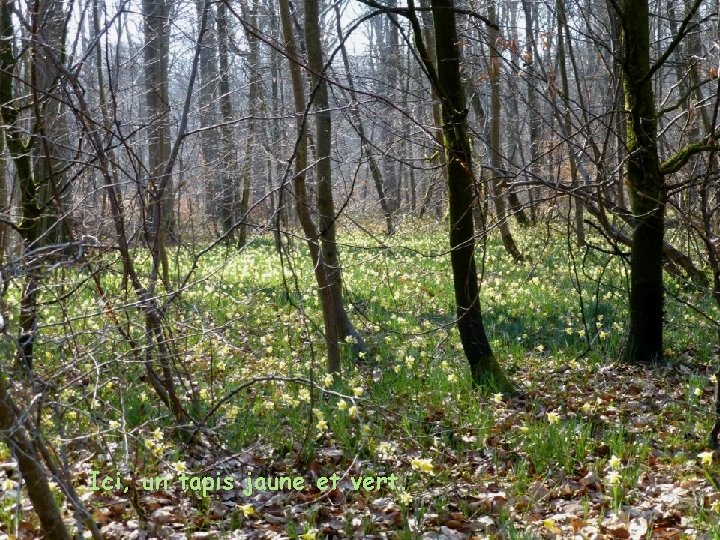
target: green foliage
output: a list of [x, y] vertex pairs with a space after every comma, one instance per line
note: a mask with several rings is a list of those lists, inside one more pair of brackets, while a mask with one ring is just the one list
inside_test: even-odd
[[[388, 249], [369, 249], [368, 237], [344, 233], [344, 274], [351, 313], [368, 344], [368, 354], [355, 366], [346, 355], [341, 376], [325, 376], [324, 344], [318, 332], [321, 315], [310, 265], [300, 242], [290, 247], [292, 265], [280, 266], [271, 241], [254, 242], [240, 253], [219, 248], [204, 256], [188, 287], [167, 312], [167, 323], [186, 383], [177, 387], [181, 398], [197, 418], [203, 418], [219, 401], [241, 386], [207, 421], [231, 451], [254, 449], [284, 472], [293, 465], [301, 475], [332, 448], [335, 461], [321, 466], [328, 474], [357, 462], [377, 474], [399, 473], [401, 490], [386, 495], [404, 515], [397, 531], [402, 537], [416, 537], [415, 525], [428, 515], [455, 516], [437, 509], [439, 499], [473, 520], [481, 509], [492, 516], [505, 537], [525, 538], [523, 524], [532, 507], [478, 506], [469, 495], [456, 495], [490, 484], [520, 500], [541, 483], [551, 492], [571, 483], [595, 475], [610, 512], [637, 503], [645, 476], [660, 462], [678, 479], [712, 476], [717, 466], [691, 471], [681, 469], [702, 450], [710, 422], [708, 370], [714, 327], [704, 318], [670, 297], [667, 307], [667, 357], [687, 366], [681, 377], [651, 374], [626, 374], [615, 367], [626, 334], [626, 270], [621, 261], [591, 248], [570, 258], [554, 230], [518, 231], [517, 238], [529, 261], [519, 265], [508, 258], [499, 242], [490, 241], [476, 257], [485, 264], [481, 300], [494, 353], [523, 395], [521, 400], [475, 392], [455, 327], [452, 284], [444, 234], [414, 223], [394, 236]], [[146, 381], [144, 366], [116, 329], [87, 274], [64, 275], [63, 302], [57, 302], [58, 291], [43, 290], [37, 364], [40, 375], [48, 376], [72, 360], [73, 369], [59, 394], [55, 421], [49, 417], [44, 428], [52, 441], [59, 422], [64, 423], [64, 440], [80, 437], [99, 455], [109, 455], [116, 464], [129, 460], [136, 473], [152, 475], [185, 458], [178, 439], [168, 429], [173, 423]], [[112, 266], [102, 282], [120, 322], [137, 343], [144, 343], [144, 324]], [[717, 309], [709, 299], [669, 279], [667, 289], [717, 318]], [[309, 514], [287, 525], [287, 535], [298, 537], [321, 521]], [[377, 523], [365, 517], [360, 526], [344, 523], [346, 531], [377, 532]], [[708, 505], [694, 516], [701, 529], [718, 516]], [[9, 315], [17, 311], [20, 290], [14, 282], [8, 294]], [[181, 271], [191, 268], [191, 254], [180, 248], [175, 256]], [[257, 517], [236, 512], [227, 518], [245, 526]], [[108, 473], [114, 467], [98, 460], [95, 467]], [[588, 235], [589, 245], [604, 245], [602, 239]], [[666, 424], [674, 427], [652, 435], [650, 431]], [[608, 466], [613, 455], [621, 461], [614, 470]], [[361, 496], [355, 494], [346, 503], [350, 509]], [[587, 507], [587, 514], [597, 516], [598, 507]], [[644, 390], [642, 380], [658, 385]], [[588, 501], [581, 490], [573, 498]], [[645, 425], [635, 422], [649, 414]]]

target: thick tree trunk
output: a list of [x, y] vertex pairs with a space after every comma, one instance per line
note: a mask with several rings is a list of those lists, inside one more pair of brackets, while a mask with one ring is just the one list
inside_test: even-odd
[[633, 233], [631, 263], [630, 320], [630, 331], [624, 355], [628, 361], [646, 363], [663, 361], [663, 308], [664, 298], [662, 264], [666, 187], [659, 163], [657, 143], [657, 122], [650, 70], [649, 23], [648, 0], [623, 0], [622, 7], [624, 54], [624, 88], [627, 117], [627, 143], [628, 151], [627, 176], [635, 225]]
[[[163, 283], [169, 288], [169, 264], [166, 246], [168, 237], [174, 234], [174, 190], [172, 178], [164, 179], [163, 174], [170, 155], [170, 111], [168, 85], [168, 59], [169, 51], [168, 8], [166, 0], [143, 0], [144, 33], [145, 37], [144, 57], [145, 99], [148, 126], [147, 131], [150, 213], [151, 218], [148, 239], [151, 243], [154, 257], [158, 259], [162, 270]], [[161, 191], [159, 187], [164, 184], [165, 188]]]
[[509, 392], [512, 387], [493, 354], [485, 330], [479, 302], [479, 291], [474, 252], [475, 246], [475, 234], [472, 210], [474, 195], [471, 151], [468, 140], [465, 96], [460, 74], [460, 58], [453, 0], [432, 0], [433, 16], [435, 31], [435, 47], [437, 58], [437, 84], [441, 92], [443, 128], [446, 149], [450, 227], [451, 262], [457, 311], [457, 323], [463, 348], [470, 365], [473, 383], [477, 385], [487, 385]]

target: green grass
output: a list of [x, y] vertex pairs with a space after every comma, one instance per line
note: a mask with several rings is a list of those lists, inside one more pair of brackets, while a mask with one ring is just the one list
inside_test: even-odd
[[[473, 390], [454, 323], [453, 293], [444, 231], [416, 222], [386, 242], [389, 249], [381, 249], [365, 236], [341, 230], [341, 254], [348, 307], [370, 350], [359, 367], [346, 358], [341, 377], [325, 381], [321, 316], [312, 271], [302, 243], [291, 246], [292, 263], [282, 270], [271, 241], [254, 242], [240, 253], [220, 247], [203, 258], [189, 286], [166, 314], [167, 331], [186, 382], [177, 391], [196, 416], [201, 418], [225, 395], [254, 376], [312, 377], [320, 387], [344, 395], [344, 399], [297, 383], [263, 382], [239, 392], [208, 421], [231, 452], [260, 447], [271, 454], [270, 468], [293, 461], [301, 472], [325, 448], [338, 448], [337, 469], [356, 460], [377, 471], [400, 470], [414, 482], [406, 487], [416, 499], [408, 506], [399, 537], [415, 537], [406, 517], [438, 512], [436, 501], [459, 503], [452, 491], [424, 501], [422, 491], [462, 483], [495, 482], [518, 498], [538, 481], [553, 490], [593, 472], [605, 483], [611, 456], [621, 458], [620, 479], [613, 489], [605, 484], [609, 510], [635, 503], [638, 481], [647, 470], [651, 451], [672, 470], [704, 449], [704, 433], [710, 430], [708, 376], [714, 336], [713, 325], [679, 302], [668, 298], [666, 343], [671, 361], [688, 365], [681, 400], [670, 387], [664, 408], [641, 402], [655, 417], [643, 431], [634, 424], [636, 413], [623, 410], [623, 403], [641, 397], [609, 394], [632, 383], [609, 380], [607, 389], [586, 387], [588, 379], [603, 380], [603, 368], [619, 361], [627, 323], [627, 269], [623, 262], [591, 248], [568, 257], [566, 241], [544, 238], [544, 230], [518, 231], [517, 239], [529, 262], [515, 265], [494, 237], [477, 255], [484, 263], [481, 302], [494, 352], [527, 399], [526, 404], [500, 403]], [[170, 435], [148, 448], [142, 446], [156, 428], [173, 425], [169, 413], [157, 404], [135, 352], [117, 333], [86, 274], [63, 275], [78, 292], [58, 302], [61, 290], [44, 291], [38, 358], [38, 372], [51, 378], [56, 368], [72, 359], [74, 368], [57, 379], [62, 390], [58, 408], [66, 420], [64, 439], [78, 438], [101, 453], [110, 442], [115, 463], [128, 462], [120, 429], [106, 429], [110, 421], [125, 424], [129, 443], [142, 457], [142, 468], [149, 473], [183, 457]], [[116, 274], [108, 273], [102, 279], [123, 327], [141, 345], [145, 343], [144, 323]], [[491, 510], [506, 538], [525, 538], [518, 525], [527, 515], [494, 506]], [[668, 289], [720, 319], [711, 300], [668, 278]], [[316, 522], [311, 514], [288, 527], [287, 535], [298, 537]], [[12, 314], [18, 311], [20, 282], [13, 283], [6, 300]], [[432, 459], [434, 475], [411, 469], [412, 458]], [[695, 515], [699, 527], [708, 528], [718, 513], [705, 509]], [[649, 435], [659, 418], [678, 429], [653, 436]], [[192, 255], [182, 250], [177, 255], [181, 271], [190, 268]], [[377, 524], [363, 522], [359, 529], [369, 534]], [[550, 422], [546, 412], [558, 410], [559, 422]], [[50, 420], [45, 429], [56, 434]], [[103, 432], [102, 443], [93, 435]]]

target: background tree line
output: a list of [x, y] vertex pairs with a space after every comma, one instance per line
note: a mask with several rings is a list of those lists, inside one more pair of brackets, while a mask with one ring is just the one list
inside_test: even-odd
[[[666, 276], [685, 287], [686, 302], [717, 326], [720, 303], [720, 197], [716, 150], [719, 105], [717, 4], [705, 0], [511, 1], [462, 2], [450, 0], [337, 2], [273, 0], [119, 2], [44, 0], [32, 2], [1, 0], [0, 11], [0, 114], [2, 118], [0, 178], [3, 346], [6, 353], [0, 383], [0, 427], [17, 456], [37, 512], [49, 537], [68, 538], [46, 482], [46, 466], [91, 532], [101, 537], [44, 435], [40, 413], [64, 385], [82, 377], [88, 345], [65, 347], [80, 332], [70, 312], [51, 322], [43, 315], [51, 306], [61, 308], [81, 288], [93, 289], [109, 343], [143, 370], [132, 374], [148, 385], [190, 440], [202, 430], [201, 399], [192, 392], [192, 377], [183, 367], [179, 343], [194, 331], [177, 325], [189, 293], [206, 281], [205, 260], [213, 250], [244, 250], [255, 240], [271, 237], [283, 268], [290, 299], [297, 248], [310, 260], [322, 317], [308, 325], [308, 342], [321, 335], [329, 373], [340, 373], [346, 343], [351, 357], [361, 364], [373, 349], [343, 273], [343, 232], [358, 227], [380, 246], [406, 223], [425, 218], [448, 231], [458, 331], [474, 384], [513, 394], [515, 389], [492, 350], [479, 304], [479, 249], [496, 233], [516, 264], [535, 264], [515, 241], [515, 231], [561, 222], [567, 225], [568, 250], [602, 250], [627, 262], [628, 331], [623, 349], [624, 360], [644, 364], [662, 363]], [[63, 324], [68, 339], [53, 342], [71, 369], [59, 373], [36, 354], [45, 327]], [[718, 306], [701, 307], [701, 299], [710, 295]]]

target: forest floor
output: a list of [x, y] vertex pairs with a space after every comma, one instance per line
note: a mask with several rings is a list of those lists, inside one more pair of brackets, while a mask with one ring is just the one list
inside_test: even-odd
[[[44, 428], [67, 461], [75, 486], [107, 538], [404, 538], [451, 539], [486, 538], [720, 538], [720, 457], [706, 446], [713, 421], [714, 377], [717, 367], [713, 321], [720, 318], [707, 293], [668, 276], [666, 365], [654, 368], [630, 366], [620, 363], [626, 323], [627, 265], [618, 258], [608, 258], [602, 239], [590, 237], [590, 247], [578, 249], [551, 225], [516, 234], [528, 262], [515, 265], [494, 239], [477, 252], [483, 273], [482, 306], [494, 351], [519, 392], [514, 397], [474, 390], [453, 323], [454, 306], [443, 230], [413, 223], [390, 240], [341, 230], [348, 305], [369, 350], [358, 364], [347, 360], [341, 376], [326, 376], [318, 325], [321, 320], [310, 269], [299, 246], [295, 257], [281, 266], [270, 240], [261, 240], [239, 253], [219, 249], [204, 257], [201, 272], [168, 315], [184, 381], [182, 398], [207, 428], [190, 446], [144, 382], [103, 317], [79, 317], [97, 308], [90, 285], [72, 297], [73, 333], [94, 358], [109, 358], [101, 371], [83, 356], [72, 369], [87, 376], [70, 378]], [[7, 449], [0, 445], [0, 539], [37, 537], [38, 526]], [[39, 348], [49, 367], [66, 354], [59, 340], [69, 325], [47, 325]], [[302, 477], [302, 489], [269, 490], [257, 478]], [[121, 480], [107, 490], [90, 488], [106, 477]], [[126, 305], [117, 277], [115, 293], [118, 305]], [[62, 315], [50, 304], [44, 320]], [[167, 476], [168, 485], [143, 480]], [[69, 524], [73, 514], [63, 501]], [[375, 479], [358, 485], [359, 477]]]

